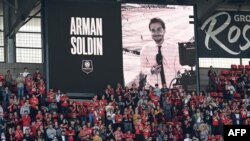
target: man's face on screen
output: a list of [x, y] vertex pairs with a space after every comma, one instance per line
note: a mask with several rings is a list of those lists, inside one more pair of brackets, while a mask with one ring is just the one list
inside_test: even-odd
[[152, 37], [152, 38], [157, 44], [162, 42], [164, 39], [165, 31], [162, 26], [161, 23], [153, 23], [150, 25], [150, 29]]

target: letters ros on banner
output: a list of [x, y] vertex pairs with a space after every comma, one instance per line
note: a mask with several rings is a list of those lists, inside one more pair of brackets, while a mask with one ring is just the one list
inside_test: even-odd
[[250, 13], [248, 12], [226, 12], [222, 11], [224, 12], [217, 12], [206, 20], [201, 27], [201, 32], [198, 32], [199, 37], [198, 35], [199, 41], [198, 43], [200, 48], [199, 53], [199, 57], [239, 57], [243, 58], [245, 57], [249, 57], [250, 49], [250, 30], [249, 32], [250, 26]]

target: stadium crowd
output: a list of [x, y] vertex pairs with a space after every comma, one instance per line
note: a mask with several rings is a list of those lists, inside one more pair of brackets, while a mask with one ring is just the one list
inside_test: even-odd
[[0, 111], [0, 137], [2, 141], [106, 141], [189, 141], [193, 140], [210, 141], [219, 141], [223, 140], [223, 125], [236, 125], [243, 124], [250, 125], [250, 100], [249, 96], [250, 92], [250, 82], [249, 73], [243, 70], [237, 74], [236, 80], [233, 73], [229, 73], [223, 78], [210, 70], [208, 73], [209, 81], [209, 92], [184, 91], [180, 88], [169, 89], [165, 87], [159, 88], [157, 84], [149, 89], [139, 89], [135, 83], [131, 88], [125, 87], [118, 83], [115, 87], [108, 84], [102, 95], [94, 96], [92, 100], [78, 101], [70, 100], [66, 93], [59, 90], [46, 90], [43, 76], [38, 68], [33, 74], [28, 72], [28, 68], [25, 68], [23, 72], [14, 80], [10, 70], [4, 75], [0, 75], [0, 94], [1, 98]]

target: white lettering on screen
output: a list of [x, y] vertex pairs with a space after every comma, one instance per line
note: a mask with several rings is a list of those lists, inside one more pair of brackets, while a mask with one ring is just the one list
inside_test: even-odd
[[70, 37], [71, 45], [71, 49], [70, 51], [72, 55], [103, 55], [103, 45], [102, 34], [103, 36], [102, 27], [102, 18], [96, 18], [76, 17], [71, 17], [70, 31], [71, 39]]

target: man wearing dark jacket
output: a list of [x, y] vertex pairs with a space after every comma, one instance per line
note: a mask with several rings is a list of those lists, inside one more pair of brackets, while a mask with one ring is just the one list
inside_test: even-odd
[[65, 134], [65, 130], [64, 132], [63, 130], [60, 137], [58, 137], [58, 141], [68, 141], [68, 139]]
[[232, 114], [233, 125], [241, 125], [242, 124], [242, 120], [241, 113], [240, 115], [238, 108], [235, 112], [235, 113]]

